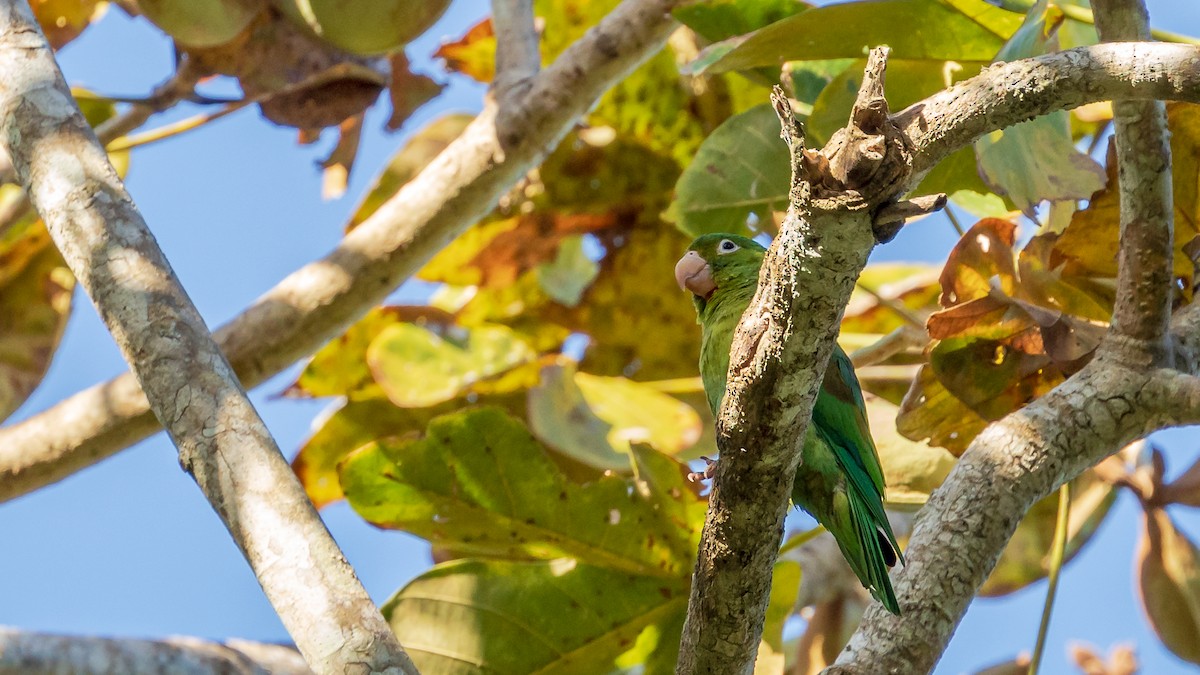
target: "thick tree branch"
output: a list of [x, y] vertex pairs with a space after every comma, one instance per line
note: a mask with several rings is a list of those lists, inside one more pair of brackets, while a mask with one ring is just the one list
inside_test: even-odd
[[[831, 673], [922, 672], [932, 670], [971, 600], [994, 566], [1021, 518], [1032, 504], [1127, 443], [1164, 426], [1200, 422], [1200, 381], [1196, 377], [1194, 351], [1178, 359], [1185, 372], [1155, 368], [1172, 362], [1167, 334], [1171, 303], [1172, 226], [1171, 163], [1164, 105], [1157, 101], [1119, 101], [1114, 104], [1119, 168], [1121, 210], [1118, 290], [1113, 323], [1099, 354], [1087, 367], [1047, 395], [989, 427], [978, 436], [920, 514], [906, 554], [910, 563], [897, 576], [896, 590], [905, 613], [899, 619], [872, 607]], [[1128, 0], [1095, 0], [1094, 5], [1098, 30], [1105, 39], [1144, 39], [1149, 35], [1148, 18], [1141, 3]], [[1182, 317], [1175, 326], [1196, 331], [1196, 322]], [[1143, 72], [1142, 63], [1125, 63], [1126, 69]]]
[[1036, 501], [1129, 442], [1164, 426], [1200, 422], [1200, 379], [1171, 370], [1150, 370], [1118, 360], [1114, 355], [1102, 354], [1069, 381], [981, 432], [919, 514], [906, 553], [907, 565], [893, 577], [903, 613], [898, 618], [877, 607], [869, 607], [860, 627], [830, 673], [899, 673], [928, 672], [933, 668], [969, 603], [995, 564], [1024, 513]]
[[[329, 255], [292, 273], [235, 319], [214, 334], [245, 387], [255, 386], [333, 338], [420, 268], [433, 254], [487, 213], [511, 186], [542, 159], [606, 89], [663, 46], [675, 24], [668, 11], [682, 0], [627, 0], [532, 80], [521, 104], [508, 109], [502, 126], [497, 123], [495, 106], [490, 104], [451, 146], [367, 220], [358, 226]], [[134, 378], [127, 374], [74, 395], [42, 413], [0, 432], [0, 500], [10, 499], [67, 476], [153, 433], [158, 427]]]
[[927, 172], [956, 150], [966, 147], [983, 135], [1045, 114], [1103, 100], [1169, 100], [1200, 101], [1200, 47], [1154, 43], [1121, 43], [1082, 47], [1032, 58], [993, 65], [979, 75], [959, 83], [897, 113], [893, 118], [914, 145], [913, 173], [907, 187], [914, 188]]
[[0, 675], [36, 675], [58, 673], [85, 673], [89, 675], [147, 675], [159, 673], [222, 673], [232, 675], [309, 675], [313, 673], [298, 652], [291, 647], [237, 640], [218, 643], [189, 638], [170, 638], [159, 641], [86, 637], [33, 633], [0, 627]]
[[[1118, 100], [1113, 103], [1117, 158], [1119, 170], [1120, 220], [1119, 275], [1111, 334], [1145, 342], [1151, 354], [1160, 364], [1167, 353], [1165, 338], [1170, 317], [1172, 289], [1173, 239], [1174, 235], [1171, 160], [1165, 108], [1161, 101]], [[1096, 0], [1093, 9], [1100, 38], [1106, 42], [1148, 40], [1150, 33], [1148, 14], [1141, 0]]]
[[355, 663], [377, 671], [415, 672], [414, 667], [337, 548], [157, 245], [95, 136], [76, 106], [28, 4], [22, 0], [0, 1], [0, 61], [8, 65], [0, 89], [0, 138], [21, 181], [71, 269], [89, 295], [149, 397], [156, 416], [163, 421], [179, 451], [181, 463], [192, 474], [242, 550], [279, 615], [309, 663], [322, 672], [344, 672]]

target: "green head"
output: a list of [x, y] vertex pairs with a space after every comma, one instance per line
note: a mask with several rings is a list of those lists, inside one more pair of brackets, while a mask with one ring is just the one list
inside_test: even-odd
[[725, 233], [709, 233], [701, 236], [694, 240], [685, 254], [678, 262], [675, 268], [675, 277], [681, 289], [691, 292], [698, 312], [702, 315], [710, 304], [717, 303], [730, 295], [752, 295], [757, 285], [758, 276], [766, 248], [751, 238]]

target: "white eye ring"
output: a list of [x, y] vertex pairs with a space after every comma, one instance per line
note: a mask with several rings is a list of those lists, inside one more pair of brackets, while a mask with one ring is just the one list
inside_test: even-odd
[[720, 240], [718, 247], [718, 254], [726, 254], [734, 252], [740, 249], [740, 246], [731, 240], [727, 239]]

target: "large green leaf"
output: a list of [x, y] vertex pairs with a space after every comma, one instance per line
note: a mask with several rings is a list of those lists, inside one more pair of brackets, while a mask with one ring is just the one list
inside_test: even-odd
[[[319, 426], [305, 442], [292, 462], [292, 466], [313, 503], [319, 508], [343, 498], [337, 467], [352, 451], [381, 438], [401, 436], [416, 436], [423, 432], [429, 421], [438, 415], [449, 413], [467, 404], [464, 400], [458, 399], [428, 408], [400, 408], [383, 397], [363, 399], [350, 399], [338, 403], [319, 418]], [[525, 397], [519, 393], [485, 398], [489, 405], [500, 405], [512, 412], [521, 411]]]
[[[681, 230], [693, 236], [711, 232], [728, 232], [752, 235], [757, 232], [774, 231], [772, 213], [786, 210], [790, 180], [790, 166], [787, 149], [779, 136], [779, 121], [771, 105], [763, 104], [730, 118], [713, 132], [702, 144], [694, 160], [682, 173], [675, 188], [675, 199], [670, 212]], [[755, 226], [748, 220], [753, 215]]]
[[371, 342], [366, 352], [366, 361], [376, 382], [392, 402], [401, 407], [423, 408], [455, 398], [474, 384], [533, 361], [537, 355], [516, 333], [504, 326], [478, 326], [465, 331], [465, 336], [444, 338], [426, 328], [411, 323], [398, 323], [386, 327]]
[[701, 436], [701, 418], [691, 406], [651, 387], [622, 377], [603, 377], [575, 371], [570, 365], [557, 365], [542, 369], [540, 384], [529, 391], [529, 424], [534, 434], [548, 445], [577, 460], [601, 469], [620, 471], [628, 470], [631, 444], [645, 443], [664, 453], [675, 454], [695, 444]]
[[452, 324], [452, 316], [432, 307], [410, 306], [384, 306], [373, 309], [336, 339], [327, 344], [316, 352], [295, 382], [284, 393], [293, 397], [318, 397], [343, 396], [352, 399], [382, 398], [385, 394], [374, 378], [366, 362], [365, 354], [372, 342], [388, 327], [412, 321], [426, 329], [444, 333]]
[[809, 9], [812, 5], [802, 0], [711, 0], [707, 2], [686, 4], [673, 10], [673, 15], [681, 22], [709, 41], [717, 41], [744, 34]]
[[496, 409], [483, 407], [433, 419], [421, 440], [394, 439], [371, 444], [352, 453], [341, 466], [341, 483], [348, 500], [359, 514], [378, 526], [405, 530], [462, 553], [487, 556], [549, 559], [564, 556], [576, 557], [580, 562], [635, 574], [671, 578], [688, 574], [694, 559], [694, 532], [701, 522], [672, 519], [660, 500], [672, 500], [684, 513], [701, 500], [684, 480], [682, 465], [667, 463], [656, 480], [658, 489], [644, 491], [635, 480], [613, 475], [582, 485], [567, 479], [521, 423]]
[[[421, 672], [426, 675], [456, 675], [476, 672], [503, 675], [605, 673], [639, 664], [649, 659], [673, 665], [688, 597], [686, 577], [667, 579], [635, 575], [567, 559], [532, 562], [466, 560], [438, 565], [411, 582], [385, 603], [381, 610]], [[670, 672], [650, 667], [646, 673]]]
[[948, 61], [990, 61], [1021, 22], [1020, 15], [1000, 9], [982, 0], [876, 0], [865, 2], [833, 4], [815, 8], [772, 24], [754, 33], [710, 66], [710, 73], [775, 65], [794, 60], [842, 58], [859, 58], [870, 48], [883, 44], [891, 46], [893, 57], [899, 59], [930, 59]]

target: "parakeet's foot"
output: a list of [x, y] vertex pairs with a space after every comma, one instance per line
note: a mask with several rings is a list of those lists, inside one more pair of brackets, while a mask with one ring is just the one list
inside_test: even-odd
[[705, 469], [701, 472], [691, 472], [687, 474], [687, 479], [691, 482], [696, 482], [706, 480], [711, 480], [715, 474], [715, 468], [718, 462], [706, 456], [699, 457], [706, 463]]

